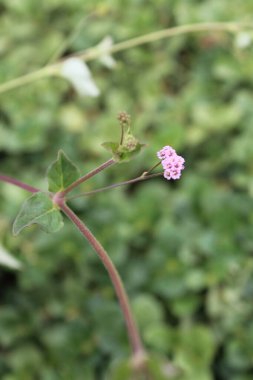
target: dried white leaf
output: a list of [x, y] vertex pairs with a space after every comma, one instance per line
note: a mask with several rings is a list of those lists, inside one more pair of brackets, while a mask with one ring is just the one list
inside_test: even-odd
[[20, 261], [15, 258], [1, 245], [0, 246], [0, 265], [8, 267], [12, 269], [21, 269], [22, 265]]
[[98, 45], [97, 47], [100, 52], [101, 52], [101, 56], [99, 57], [99, 61], [105, 66], [110, 69], [112, 69], [116, 66], [116, 62], [110, 53], [108, 53], [109, 50], [113, 44], [113, 40], [111, 36], [106, 36]]
[[252, 41], [252, 35], [246, 32], [241, 32], [237, 34], [235, 40], [235, 46], [241, 49], [244, 49], [251, 45]]
[[72, 57], [68, 59], [63, 62], [60, 73], [62, 77], [68, 80], [73, 86], [78, 93], [82, 96], [86, 96], [97, 97], [100, 93], [100, 91], [96, 85], [93, 79], [90, 71], [87, 65], [79, 58]]

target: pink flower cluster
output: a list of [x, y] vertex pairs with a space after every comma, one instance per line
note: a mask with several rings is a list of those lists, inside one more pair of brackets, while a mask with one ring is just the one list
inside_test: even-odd
[[164, 177], [169, 180], [171, 179], [176, 180], [174, 179], [179, 179], [181, 176], [181, 172], [184, 168], [184, 165], [185, 161], [183, 157], [179, 156], [173, 148], [169, 146], [165, 146], [159, 151], [157, 153], [158, 158], [160, 159], [164, 170]]

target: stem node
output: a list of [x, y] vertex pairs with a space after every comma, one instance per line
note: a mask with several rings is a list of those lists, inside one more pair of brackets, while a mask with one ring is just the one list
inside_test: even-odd
[[56, 205], [61, 208], [62, 204], [63, 205], [65, 201], [64, 193], [61, 191], [59, 192], [58, 192], [54, 194], [53, 194], [52, 198], [52, 202]]

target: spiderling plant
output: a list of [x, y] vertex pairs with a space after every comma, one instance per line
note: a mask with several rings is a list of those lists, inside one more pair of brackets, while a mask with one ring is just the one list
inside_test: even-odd
[[[180, 178], [185, 162], [184, 158], [178, 155], [171, 146], [164, 146], [157, 154], [159, 162], [136, 178], [113, 184], [84, 193], [80, 193], [73, 196], [71, 192], [85, 182], [109, 167], [129, 160], [145, 146], [132, 134], [130, 116], [125, 112], [121, 112], [118, 117], [121, 129], [120, 141], [116, 142], [107, 142], [101, 145], [113, 154], [111, 158], [86, 174], [82, 175], [77, 167], [61, 149], [58, 153], [57, 159], [47, 169], [48, 190], [44, 191], [3, 174], [0, 174], [0, 180], [22, 188], [32, 194], [23, 204], [13, 224], [13, 232], [16, 236], [26, 227], [36, 223], [45, 233], [55, 233], [64, 226], [62, 213], [72, 222], [98, 255], [109, 275], [117, 296], [124, 318], [132, 350], [132, 360], [128, 361], [122, 380], [129, 379], [163, 380], [175, 375], [178, 371], [172, 366], [162, 366], [158, 369], [145, 349], [136, 323], [132, 312], [129, 300], [120, 276], [109, 255], [84, 222], [75, 213], [68, 204], [72, 199], [101, 192], [121, 186], [163, 175], [168, 180], [176, 180]], [[163, 171], [155, 173], [153, 172], [161, 163]], [[157, 374], [159, 371], [159, 379]]]

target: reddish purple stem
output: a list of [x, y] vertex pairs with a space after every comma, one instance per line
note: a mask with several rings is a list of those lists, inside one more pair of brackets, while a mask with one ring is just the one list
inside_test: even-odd
[[55, 198], [55, 200], [60, 208], [66, 215], [76, 226], [81, 233], [88, 241], [95, 251], [103, 263], [108, 272], [118, 297], [125, 320], [126, 323], [130, 341], [132, 346], [134, 356], [137, 357], [143, 358], [145, 354], [144, 351], [138, 329], [133, 316], [130, 306], [129, 300], [120, 277], [117, 270], [114, 265], [107, 253], [99, 242], [94, 236], [88, 228], [77, 216], [65, 203], [63, 199]]
[[82, 183], [86, 181], [90, 178], [94, 176], [103, 170], [112, 165], [115, 164], [115, 160], [113, 159], [109, 159], [109, 160], [102, 164], [98, 167], [81, 177], [74, 182], [63, 191], [62, 192], [62, 196], [64, 196]]
[[34, 193], [39, 192], [40, 190], [34, 187], [24, 183], [14, 178], [4, 175], [0, 174], [0, 181], [6, 182], [21, 188], [29, 192]]

